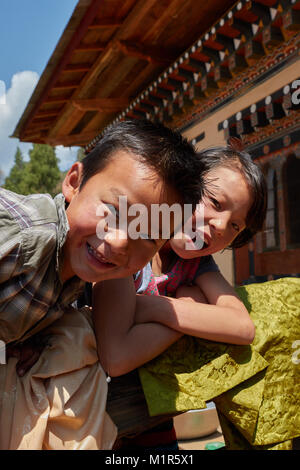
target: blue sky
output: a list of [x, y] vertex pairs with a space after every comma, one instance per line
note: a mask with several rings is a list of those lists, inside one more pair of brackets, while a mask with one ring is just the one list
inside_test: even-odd
[[[0, 169], [6, 176], [13, 163], [16, 149], [19, 145], [26, 160], [30, 144], [20, 144], [18, 140], [9, 138], [24, 110], [41, 74], [53, 52], [77, 4], [77, 0], [0, 0], [0, 94], [5, 87], [5, 105], [0, 98]], [[76, 150], [58, 147], [56, 152], [61, 161], [60, 165], [62, 169], [66, 169], [75, 158]]]

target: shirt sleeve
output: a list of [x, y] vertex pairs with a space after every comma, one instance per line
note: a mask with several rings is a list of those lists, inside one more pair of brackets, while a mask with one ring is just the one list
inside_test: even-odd
[[201, 257], [198, 268], [195, 274], [194, 280], [199, 276], [207, 272], [218, 272], [220, 271], [212, 256], [212, 255]]
[[[2, 284], [14, 276], [19, 274], [22, 270], [21, 268], [24, 263], [22, 245], [22, 237], [17, 223], [9, 217], [1, 209], [0, 214], [0, 282]], [[0, 300], [1, 298], [1, 292], [0, 294]]]
[[44, 227], [39, 228], [22, 225], [23, 221], [12, 215], [13, 204], [10, 211], [0, 206], [0, 329], [0, 339], [6, 343], [19, 340], [38, 322], [47, 314], [52, 298], [51, 291], [47, 291], [47, 285], [42, 283], [56, 245], [56, 235], [53, 229], [48, 230]]

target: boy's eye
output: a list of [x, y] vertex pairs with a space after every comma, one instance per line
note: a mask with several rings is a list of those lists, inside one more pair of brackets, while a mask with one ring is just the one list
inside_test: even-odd
[[214, 198], [211, 198], [211, 200], [216, 208], [219, 209], [221, 209], [221, 205], [220, 205], [219, 201]]
[[104, 214], [106, 216], [110, 214], [115, 216], [118, 217], [119, 217], [119, 212], [118, 208], [113, 205], [114, 204], [107, 203], [103, 203], [105, 207]]
[[238, 233], [239, 231], [240, 230], [238, 225], [236, 223], [232, 223], [232, 227], [234, 228], [234, 231], [235, 229]]

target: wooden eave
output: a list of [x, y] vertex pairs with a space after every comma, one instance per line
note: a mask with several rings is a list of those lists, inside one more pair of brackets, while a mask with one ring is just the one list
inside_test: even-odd
[[235, 3], [231, 0], [210, 0], [210, 2], [197, 2], [190, 0], [79, 0], [70, 20], [63, 33], [13, 134], [22, 141], [68, 145], [86, 145], [89, 141], [90, 135], [96, 135], [167, 67], [171, 65], [201, 34]]
[[299, 24], [300, 2], [295, 0], [263, 0], [251, 1], [211, 0], [207, 2], [188, 0], [80, 0], [13, 134], [22, 141], [68, 146], [92, 144], [108, 124], [127, 117], [135, 118], [146, 117], [174, 124], [178, 116], [198, 103], [217, 93], [227, 83], [283, 42], [298, 34]]

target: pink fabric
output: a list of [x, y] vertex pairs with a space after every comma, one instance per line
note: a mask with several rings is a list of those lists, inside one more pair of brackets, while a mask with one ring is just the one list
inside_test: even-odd
[[178, 259], [170, 271], [167, 273], [157, 277], [152, 274], [150, 281], [144, 293], [144, 294], [149, 295], [155, 295], [174, 296], [178, 287], [181, 285], [187, 285], [193, 282], [198, 269], [201, 258], [197, 258], [186, 260], [179, 258]]

